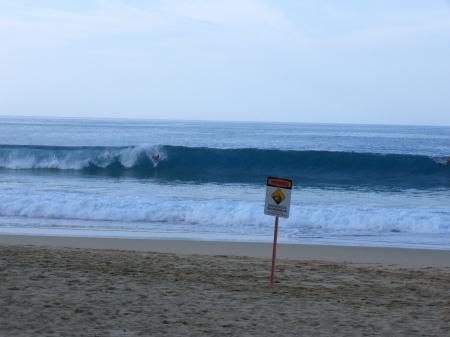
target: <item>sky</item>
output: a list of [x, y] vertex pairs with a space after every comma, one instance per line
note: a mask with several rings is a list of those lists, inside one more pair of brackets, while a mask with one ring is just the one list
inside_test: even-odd
[[241, 0], [175, 0], [91, 0], [64, 1], [54, 0], [0, 0], [0, 116], [40, 116], [245, 121], [422, 125], [450, 125], [450, 0], [411, 0], [345, 1], [307, 0], [285, 1]]

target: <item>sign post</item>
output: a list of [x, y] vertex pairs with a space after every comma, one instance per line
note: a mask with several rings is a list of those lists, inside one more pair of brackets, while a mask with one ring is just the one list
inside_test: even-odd
[[268, 177], [267, 182], [265, 204], [264, 214], [275, 216], [274, 241], [273, 245], [272, 264], [270, 284], [273, 284], [274, 280], [274, 274], [276, 254], [276, 250], [278, 230], [278, 221], [279, 217], [289, 218], [290, 201], [292, 185], [292, 181], [287, 179]]
[[274, 280], [275, 261], [276, 257], [276, 247], [277, 243], [278, 225], [278, 216], [276, 216], [275, 219], [274, 236], [273, 251], [272, 258], [271, 275], [270, 280], [270, 284], [273, 284]]

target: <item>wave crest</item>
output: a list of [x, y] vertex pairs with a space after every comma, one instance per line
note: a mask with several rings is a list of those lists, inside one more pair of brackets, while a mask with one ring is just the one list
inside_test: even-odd
[[[294, 181], [294, 186], [320, 187], [333, 185], [337, 186], [380, 187], [384, 186], [406, 188], [450, 187], [450, 166], [439, 164], [433, 158], [421, 155], [388, 154], [322, 151], [290, 151], [247, 148], [239, 149], [196, 148], [177, 146], [153, 146], [144, 144], [139, 146], [119, 147], [56, 147], [34, 146], [0, 146], [0, 168], [16, 170], [33, 169], [46, 170], [77, 171], [83, 174], [99, 174], [109, 176], [123, 175], [164, 180], [193, 181], [202, 182], [261, 184], [269, 176], [285, 177]], [[151, 159], [153, 154], [161, 156], [158, 164]]]

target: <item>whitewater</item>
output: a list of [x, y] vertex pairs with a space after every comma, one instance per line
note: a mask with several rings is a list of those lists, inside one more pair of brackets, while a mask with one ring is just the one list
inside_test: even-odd
[[[450, 127], [226, 122], [109, 119], [21, 118], [0, 117], [0, 234], [17, 234], [98, 237], [109, 237], [268, 242], [272, 241], [274, 217], [264, 215], [265, 183], [269, 175], [293, 180], [290, 215], [289, 219], [280, 219], [279, 242], [298, 243], [450, 249], [450, 165], [441, 164], [450, 154]], [[159, 155], [159, 161], [153, 161], [152, 155]]]

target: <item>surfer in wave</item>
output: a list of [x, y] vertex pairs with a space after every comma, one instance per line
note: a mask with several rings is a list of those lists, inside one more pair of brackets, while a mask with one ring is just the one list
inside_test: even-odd
[[448, 157], [445, 162], [446, 166], [449, 162], [450, 164], [450, 157]]
[[159, 162], [160, 158], [161, 159], [159, 154], [156, 153], [151, 150], [145, 150], [146, 153], [148, 157], [153, 163], [156, 166]]

